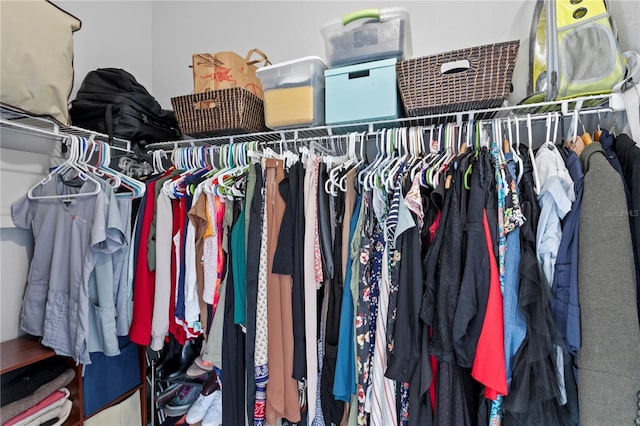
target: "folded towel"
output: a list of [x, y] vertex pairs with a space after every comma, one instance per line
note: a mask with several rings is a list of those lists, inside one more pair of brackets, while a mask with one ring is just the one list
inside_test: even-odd
[[32, 416], [33, 414], [41, 412], [46, 409], [51, 409], [56, 407], [60, 405], [70, 396], [70, 392], [67, 388], [63, 388], [56, 391], [26, 411], [11, 419], [4, 425], [11, 426], [15, 425], [22, 420]]
[[75, 369], [68, 368], [67, 370], [54, 379], [38, 388], [33, 394], [5, 406], [0, 411], [0, 420], [3, 424], [20, 414], [26, 411], [46, 398], [57, 390], [66, 386], [75, 378]]
[[[40, 415], [31, 419], [29, 422], [23, 424], [19, 424], [15, 426], [41, 426], [45, 424], [52, 426], [59, 426], [63, 424], [69, 416], [72, 408], [72, 402], [68, 399], [64, 399], [62, 405], [50, 410], [44, 412]], [[55, 420], [53, 419], [57, 419], [55, 422], [51, 423], [50, 420]]]

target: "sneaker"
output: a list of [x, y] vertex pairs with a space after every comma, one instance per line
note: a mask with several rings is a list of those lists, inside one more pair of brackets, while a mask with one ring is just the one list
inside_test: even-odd
[[187, 412], [192, 404], [197, 398], [200, 393], [201, 386], [197, 385], [184, 385], [177, 394], [164, 408], [166, 415], [170, 417], [177, 417], [181, 416]]
[[179, 383], [175, 383], [169, 385], [166, 389], [162, 391], [155, 397], [158, 408], [161, 408], [167, 405], [174, 397], [180, 390], [184, 385]]
[[222, 425], [222, 393], [219, 389], [213, 393], [214, 397], [202, 420], [201, 426], [218, 426]]
[[206, 395], [200, 394], [196, 400], [191, 406], [188, 411], [186, 418], [186, 422], [189, 424], [193, 424], [203, 420], [207, 411], [216, 397], [217, 397], [216, 392]]

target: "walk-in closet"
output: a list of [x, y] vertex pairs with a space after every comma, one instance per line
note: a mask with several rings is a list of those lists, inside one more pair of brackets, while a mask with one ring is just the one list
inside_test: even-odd
[[633, 0], [406, 1], [318, 1], [2, 0], [0, 6], [0, 421], [1, 425], [140, 426], [353, 426], [640, 425], [640, 36], [640, 3]]

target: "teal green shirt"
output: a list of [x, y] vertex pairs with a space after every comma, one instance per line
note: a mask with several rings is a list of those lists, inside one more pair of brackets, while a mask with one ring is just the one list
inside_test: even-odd
[[243, 208], [240, 214], [232, 228], [231, 235], [231, 249], [232, 257], [231, 261], [232, 265], [234, 290], [234, 323], [237, 324], [245, 325], [246, 321], [246, 268], [245, 235], [245, 214], [246, 208]]

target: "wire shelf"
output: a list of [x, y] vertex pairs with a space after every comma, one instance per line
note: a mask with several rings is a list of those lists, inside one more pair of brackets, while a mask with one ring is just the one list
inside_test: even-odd
[[[34, 116], [27, 113], [4, 106], [0, 107], [0, 126], [9, 128], [34, 135], [44, 136], [52, 139], [56, 141], [61, 141], [66, 139], [70, 136], [84, 137], [90, 139], [108, 140], [108, 135], [74, 126], [65, 126], [45, 117]], [[113, 138], [111, 146], [122, 151], [131, 152], [131, 142], [121, 138]]]
[[231, 143], [250, 142], [260, 142], [267, 143], [272, 142], [301, 141], [345, 135], [354, 132], [360, 133], [365, 132], [373, 133], [385, 128], [428, 126], [452, 122], [461, 122], [471, 120], [482, 120], [494, 118], [520, 117], [545, 115], [554, 112], [560, 112], [564, 117], [577, 110], [581, 113], [611, 112], [621, 110], [620, 101], [614, 98], [617, 94], [608, 94], [583, 97], [560, 101], [544, 102], [469, 111], [445, 113], [425, 116], [401, 118], [396, 119], [332, 125], [304, 128], [288, 129], [257, 133], [226, 136], [215, 136], [203, 138], [187, 138], [179, 140], [148, 144], [146, 148], [150, 150], [157, 149], [168, 149], [180, 146], [223, 145]]
[[[459, 112], [453, 112], [424, 116], [323, 126], [304, 128], [286, 129], [257, 133], [206, 137], [208, 138], [186, 138], [179, 140], [147, 144], [145, 149], [168, 149], [180, 146], [197, 146], [208, 145], [219, 146], [231, 143], [248, 142], [274, 143], [286, 141], [297, 141], [338, 138], [353, 132], [364, 133], [375, 133], [381, 129], [403, 127], [428, 126], [452, 122], [458, 122], [496, 118], [535, 116], [558, 112], [565, 116], [578, 110], [582, 113], [608, 112], [624, 110], [617, 94], [608, 94], [583, 97], [561, 101], [545, 102]], [[0, 109], [0, 125], [35, 135], [45, 136], [61, 142], [71, 135], [88, 138], [108, 139], [108, 135], [74, 126], [61, 125], [50, 119], [31, 115], [2, 105]], [[130, 141], [120, 138], [113, 138], [112, 147], [125, 152], [132, 152]]]

